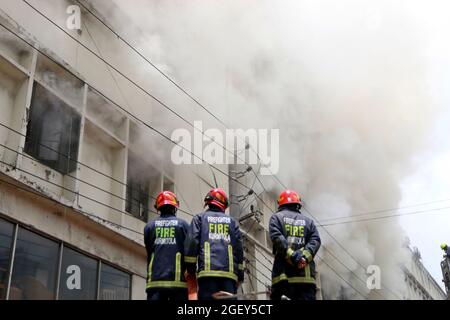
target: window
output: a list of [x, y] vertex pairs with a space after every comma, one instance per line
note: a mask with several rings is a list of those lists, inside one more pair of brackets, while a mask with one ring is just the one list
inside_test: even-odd
[[59, 245], [55, 242], [42, 237], [23, 228], [19, 228], [13, 270], [10, 297], [11, 300], [49, 300], [55, 298], [56, 278], [58, 267]]
[[67, 174], [76, 170], [76, 162], [78, 155], [78, 150], [81, 118], [73, 109], [58, 98], [49, 92], [40, 85], [35, 82], [27, 130], [25, 146], [25, 152], [32, 156], [44, 164], [63, 174]]
[[130, 275], [105, 264], [101, 265], [100, 287], [100, 291], [99, 300], [129, 300], [130, 298], [131, 279]]
[[126, 211], [136, 217], [144, 221], [147, 221], [148, 215], [149, 206], [149, 202], [148, 187], [144, 184], [146, 183], [138, 180], [140, 179], [127, 179], [127, 192]]
[[[57, 242], [48, 239], [19, 226], [15, 250], [9, 295], [9, 300], [52, 300], [56, 298], [57, 280], [59, 275], [59, 291], [58, 299], [63, 300], [129, 300], [131, 292], [131, 274], [122, 271], [102, 262], [98, 259], [90, 257]], [[13, 235], [14, 225], [0, 219], [0, 299], [5, 299], [8, 279], [8, 271], [11, 265]], [[62, 258], [60, 253], [62, 247]]]
[[166, 176], [164, 176], [163, 189], [164, 191], [168, 191], [175, 192], [175, 186], [173, 181], [171, 179]]
[[0, 300], [5, 299], [6, 297], [6, 292], [8, 277], [8, 273], [10, 264], [11, 254], [12, 241], [13, 231], [14, 225], [1, 219], [0, 220]]
[[95, 300], [97, 295], [97, 285], [98, 263], [95, 259], [90, 258], [69, 248], [64, 247], [63, 252], [59, 290], [59, 300]]
[[136, 217], [146, 222], [148, 220], [149, 202], [149, 194], [150, 180], [145, 169], [147, 167], [140, 161], [139, 161], [134, 157], [130, 155], [128, 161], [128, 167], [126, 201], [126, 211]]

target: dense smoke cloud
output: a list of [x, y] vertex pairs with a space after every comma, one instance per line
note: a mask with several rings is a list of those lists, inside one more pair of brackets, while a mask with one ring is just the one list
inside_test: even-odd
[[[135, 0], [131, 2], [113, 1], [114, 5], [98, 0], [92, 2], [97, 9], [105, 14], [116, 29], [121, 29], [142, 52], [233, 128], [280, 128], [281, 167], [279, 176], [288, 186], [301, 192], [311, 213], [321, 219], [398, 206], [401, 199], [399, 184], [403, 178], [412, 172], [411, 158], [425, 146], [425, 140], [436, 115], [435, 107], [430, 102], [429, 82], [425, 50], [429, 34], [419, 1], [334, 1], [330, 0], [300, 1], [157, 1]], [[394, 289], [401, 296], [403, 279], [398, 265], [407, 259], [403, 250], [404, 234], [396, 220], [341, 225], [327, 228], [362, 265], [376, 264], [381, 267], [384, 285]], [[331, 271], [324, 267], [324, 281], [322, 285], [329, 298], [358, 298]], [[325, 245], [364, 280], [364, 271], [321, 229]], [[191, 120], [212, 119], [185, 98], [172, 98], [178, 109], [188, 113]], [[363, 284], [322, 250], [321, 254], [337, 271], [366, 294]], [[142, 76], [158, 80], [152, 88], [164, 97], [165, 80], [140, 64]], [[265, 178], [265, 183], [276, 192], [281, 188], [272, 178]], [[392, 297], [389, 292], [383, 291], [383, 296]], [[135, 34], [136, 27], [143, 31]]]

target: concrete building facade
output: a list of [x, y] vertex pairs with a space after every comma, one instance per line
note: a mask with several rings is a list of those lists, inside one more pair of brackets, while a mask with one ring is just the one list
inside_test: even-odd
[[[228, 191], [228, 165], [199, 165], [174, 166], [168, 161], [173, 144], [167, 138], [175, 128], [192, 129], [148, 94], [154, 87], [155, 76], [141, 75], [135, 63], [146, 64], [142, 60], [122, 59], [135, 56], [114, 34], [86, 12], [81, 11], [82, 31], [66, 29], [67, 7], [76, 4], [72, 1], [39, 0], [28, 3], [12, 0], [4, 0], [0, 6], [0, 183], [0, 299], [145, 299], [146, 257], [142, 234], [146, 222], [156, 216], [153, 206], [154, 198], [161, 190], [172, 190], [178, 194], [181, 205], [178, 215], [188, 221], [197, 213], [202, 211], [203, 198], [210, 188], [217, 185]], [[270, 283], [270, 252], [267, 248], [267, 230], [262, 233], [259, 226], [248, 234], [246, 244], [255, 257], [246, 261], [247, 275], [255, 278], [243, 290], [263, 291]], [[192, 102], [178, 101], [180, 94], [169, 84], [162, 84], [161, 99], [189, 122], [194, 121]], [[101, 58], [115, 67], [110, 67]]]
[[420, 253], [418, 249], [407, 246], [407, 248], [411, 256], [410, 263], [404, 265], [402, 268], [407, 291], [404, 295], [403, 299], [408, 300], [446, 300], [446, 295], [441, 287], [431, 275], [422, 263]]

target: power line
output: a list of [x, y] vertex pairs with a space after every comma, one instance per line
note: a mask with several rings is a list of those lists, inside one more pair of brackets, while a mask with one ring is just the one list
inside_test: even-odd
[[30, 190], [29, 188], [21, 187], [17, 185], [7, 181], [3, 179], [0, 179], [0, 184], [6, 184], [15, 188], [32, 194], [48, 200], [53, 202], [58, 205], [64, 207], [68, 209], [73, 210], [82, 214], [98, 220], [110, 225], [114, 226], [119, 229], [123, 229], [140, 235], [142, 236], [143, 234], [142, 232], [138, 232], [133, 229], [126, 227], [88, 212], [82, 210], [77, 208], [72, 207], [61, 202], [48, 196], [34, 190]]
[[[345, 264], [332, 253], [330, 249], [329, 249], [324, 246], [323, 248], [327, 251], [329, 252], [329, 254], [343, 266], [359, 280], [364, 284], [365, 284], [364, 280], [361, 279], [354, 271], [347, 267], [347, 265]], [[248, 233], [250, 233], [250, 231], [256, 223], [256, 220], [254, 220], [251, 226], [247, 232]], [[384, 298], [378, 291], [374, 291], [382, 298]], [[353, 256], [349, 254], [358, 264], [360, 264]], [[330, 236], [334, 238], [336, 242], [338, 242], [337, 239], [335, 239], [330, 233]], [[365, 270], [366, 268], [362, 269]], [[334, 270], [333, 270], [333, 271], [337, 272]]]
[[[127, 106], [128, 106], [131, 110], [130, 105], [119, 84], [116, 78], [113, 74], [110, 68], [108, 67], [107, 69], [119, 92]], [[86, 29], [87, 32], [93, 43], [100, 55], [101, 55], [101, 53], [100, 49], [95, 40], [93, 36], [92, 36], [86, 23], [83, 20], [83, 24]], [[103, 59], [103, 54], [102, 57]]]
[[324, 222], [337, 220], [346, 219], [350, 219], [354, 217], [364, 216], [369, 215], [380, 213], [395, 211], [410, 208], [424, 206], [426, 205], [450, 201], [450, 198], [446, 199], [444, 199], [431, 201], [415, 204], [387, 209], [383, 209], [372, 211], [362, 212], [364, 213], [353, 214], [349, 216], [343, 216], [331, 218], [323, 219], [320, 220], [320, 223], [324, 224]]
[[[116, 31], [102, 19], [88, 8], [82, 3], [78, 0], [76, 0], [79, 4], [97, 20], [109, 30], [120, 40], [124, 43], [137, 54], [145, 61], [156, 70], [165, 78], [194, 102], [226, 128], [230, 128], [227, 124], [213, 113], [207, 108], [197, 99], [185, 89], [182, 87], [153, 63], [150, 59], [145, 56], [138, 50], [128, 41]], [[287, 188], [279, 178], [268, 168], [269, 171], [281, 186], [282, 185], [286, 190]], [[252, 145], [249, 145], [250, 149], [255, 153], [261, 165], [262, 162], [261, 159], [257, 151], [253, 149]], [[57, 24], [52, 23], [57, 27], [63, 31], [74, 40], [79, 41], [74, 38], [68, 33], [61, 29]], [[256, 172], [252, 169], [256, 177], [260, 182], [263, 186]], [[51, 20], [41, 13], [43, 16], [52, 22]], [[224, 146], [221, 147], [228, 151]], [[100, 52], [99, 48], [96, 46], [98, 51]], [[244, 159], [244, 163], [248, 164], [247, 163]]]
[[[268, 258], [267, 257], [263, 252], [263, 251], [260, 250], [258, 246], [255, 246], [255, 248], [264, 258], [268, 263], [272, 265], [273, 263], [273, 261], [272, 261]], [[273, 257], [272, 258], [273, 260]]]
[[[348, 270], [355, 275], [355, 277], [361, 281], [363, 284], [364, 282], [355, 272], [350, 269], [339, 259], [332, 253], [330, 249], [324, 247], [325, 250], [329, 252], [332, 257], [336, 260]], [[339, 242], [339, 241], [324, 228], [323, 228], [329, 235], [331, 237], [344, 249], [355, 262], [361, 266], [363, 266], [342, 246]], [[255, 224], [257, 220], [254, 220], [250, 229], [249, 229], [250, 231]], [[309, 213], [314, 220], [316, 220], [313, 215], [309, 212]], [[258, 178], [258, 182], [259, 180], [262, 186], [263, 185], [262, 183]], [[271, 210], [272, 214], [276, 213]], [[380, 293], [376, 292], [377, 294], [381, 296]], [[366, 270], [365, 266], [362, 270]], [[304, 207], [307, 212], [306, 207]], [[248, 233], [250, 232], [249, 230]]]
[[[163, 106], [188, 124], [192, 126], [187, 120], [174, 111], [163, 102], [152, 95], [132, 80], [122, 73], [108, 62], [94, 52], [82, 43], [76, 39], [37, 9], [30, 4], [25, 0], [22, 1], [32, 8], [46, 19], [65, 33], [75, 41], [82, 45], [85, 49], [89, 51], [96, 56], [106, 64], [112, 68], [121, 75], [139, 88]], [[176, 143], [171, 139], [154, 128], [150, 126], [141, 120], [140, 122], [144, 123], [148, 127], [152, 130], [157, 132], [170, 141], [178, 145], [178, 143]], [[212, 166], [213, 167], [220, 172], [221, 172], [242, 185], [239, 181], [237, 181], [216, 167]], [[4, 28], [11, 32], [9, 29], [2, 24]], [[260, 199], [264, 205], [268, 205], [261, 199]], [[225, 147], [221, 145], [225, 150], [229, 151]], [[276, 179], [283, 185], [278, 178]], [[195, 154], [187, 150], [188, 151], [195, 156]], [[200, 160], [204, 160], [203, 159], [202, 159], [197, 156]], [[53, 62], [54, 60], [49, 57]], [[187, 149], [181, 146], [183, 149]], [[38, 51], [42, 53], [39, 49]], [[205, 134], [202, 132], [203, 136]], [[214, 141], [213, 139], [210, 140]]]
[[[29, 172], [28, 171], [17, 168], [15, 169], [18, 170], [42, 180], [46, 182], [54, 185], [64, 189], [68, 191], [72, 191], [57, 184], [49, 181], [46, 181], [45, 178], [40, 177]], [[113, 223], [105, 219], [101, 218], [96, 215], [94, 215], [87, 213], [88, 215], [93, 216], [102, 220], [105, 222], [110, 223], [121, 228], [123, 228], [141, 235], [140, 231], [139, 233], [132, 229], [123, 227], [119, 224]], [[90, 200], [105, 206], [111, 209], [116, 210], [122, 213], [124, 213], [124, 212], [112, 207], [97, 201], [97, 200], [87, 197], [84, 195], [77, 193], [77, 194]], [[261, 263], [266, 269], [270, 271], [270, 269], [263, 263], [253, 255], [249, 254], [252, 257], [257, 261]], [[13, 167], [13, 166], [5, 162], [1, 161], [0, 162], [0, 163]], [[260, 274], [266, 278], [266, 279], [270, 281], [271, 280], [267, 277], [266, 277], [264, 273]], [[2, 182], [10, 184], [2, 179]], [[260, 280], [255, 276], [253, 277], [257, 280]], [[73, 208], [69, 207], [74, 210], [78, 211], [77, 209]], [[28, 190], [21, 188], [20, 189], [28, 191]], [[60, 203], [55, 200], [53, 201], [57, 202], [59, 205]], [[18, 187], [12, 184], [11, 185], [18, 188]], [[44, 196], [41, 194], [37, 194], [37, 195]], [[255, 250], [257, 250], [257, 248], [255, 245]], [[338, 260], [335, 256], [334, 258]], [[255, 270], [257, 269], [254, 266]], [[262, 284], [267, 285], [265, 284], [261, 282]], [[35, 194], [37, 193], [31, 192]], [[53, 200], [53, 199], [49, 198], [49, 199]]]
[[[357, 278], [361, 283], [365, 284], [365, 281], [362, 279], [352, 270], [339, 259], [327, 248], [324, 246], [323, 248], [337, 261], [345, 268]], [[384, 299], [384, 297], [377, 291], [374, 292], [380, 296], [380, 297]], [[264, 256], [260, 250], [259, 253], [263, 255]], [[257, 250], [257, 248], [255, 245], [255, 249]], [[337, 271], [333, 269], [333, 271], [337, 272]], [[330, 268], [332, 267], [330, 266], [329, 266]]]
[[[129, 228], [123, 226], [98, 216], [63, 204], [49, 197], [42, 194], [25, 189], [9, 183], [1, 179], [2, 182], [14, 186], [15, 188], [23, 190], [53, 201], [58, 204], [82, 213], [88, 216], [93, 217], [103, 222], [114, 226], [120, 229], [120, 228], [142, 235], [142, 233]], [[49, 183], [63, 189], [64, 190], [70, 192], [113, 210], [117, 211], [123, 214], [129, 214], [118, 209], [103, 203], [95, 199], [91, 198], [60, 185], [49, 181], [43, 178], [33, 174], [25, 170], [18, 168], [14, 168], [18, 170], [42, 180], [47, 183]], [[103, 173], [76, 160], [71, 160], [87, 167], [122, 184], [126, 185], [126, 184], [111, 177], [106, 175]], [[78, 178], [71, 176], [73, 178], [81, 182], [89, 185], [99, 189], [112, 195], [118, 197], [118, 196]], [[22, 40], [56, 63], [53, 59], [45, 54], [23, 39], [17, 37]], [[0, 23], [5, 29], [17, 36], [17, 35], [4, 25]], [[1, 161], [0, 162], [8, 166], [15, 167], [8, 163]], [[18, 151], [7, 148], [10, 150], [21, 154], [26, 157], [28, 157]], [[260, 282], [265, 286], [267, 284], [261, 282], [257, 277], [256, 280]], [[1, 125], [15, 131], [15, 130], [6, 126], [7, 125], [0, 124]], [[215, 169], [223, 173], [222, 171], [213, 166], [211, 166]], [[95, 90], [99, 92], [102, 95], [100, 91], [91, 86]], [[184, 212], [187, 214], [192, 215], [188, 212]], [[21, 134], [17, 130], [16, 133]], [[42, 146], [47, 147], [46, 144]], [[55, 150], [55, 152], [61, 153]], [[106, 96], [105, 98], [109, 100]]]
[[[343, 266], [352, 274], [363, 284], [365, 284], [365, 281], [358, 276], [355, 272], [350, 269], [340, 260], [331, 252], [328, 248], [324, 247], [325, 250], [329, 252], [329, 254]], [[338, 274], [340, 278], [344, 281], [357, 292], [363, 296], [364, 297], [359, 290], [355, 289], [351, 284], [340, 276], [336, 270], [332, 266], [325, 262], [323, 258], [318, 255], [315, 256], [317, 256], [336, 274]], [[268, 267], [262, 262], [254, 255], [249, 254], [249, 252], [246, 253], [248, 254], [261, 264], [264, 268], [270, 272], [273, 271]], [[267, 259], [263, 253], [259, 250], [258, 246], [255, 245], [254, 247], [256, 251], [260, 253], [262, 256], [266, 258], [266, 260], [272, 264], [272, 262]], [[385, 298], [377, 291], [374, 292], [381, 297], [383, 299]], [[263, 273], [260, 274], [264, 275]]]
[[[113, 181], [125, 186], [129, 186], [127, 184], [119, 180], [100, 171], [75, 159], [70, 159], [71, 162], [74, 162], [103, 176], [112, 180]], [[38, 142], [39, 146], [41, 146], [47, 149], [48, 150], [65, 157], [70, 157], [69, 155], [61, 152], [50, 147], [45, 144]], [[9, 130], [14, 133], [26, 138], [26, 134], [24, 134], [0, 122], [0, 126], [1, 126]], [[14, 152], [16, 152], [15, 149]]]
[[[93, 171], [126, 187], [130, 187], [128, 184], [116, 179], [115, 178], [100, 171], [77, 160], [70, 158], [70, 155], [61, 152], [53, 149], [44, 144], [40, 142], [37, 142], [38, 145], [47, 149], [60, 155], [68, 158], [70, 162], [76, 163]], [[72, 178], [88, 185], [111, 195], [122, 200], [129, 201], [109, 191], [103, 189], [91, 183], [82, 180], [69, 174], [66, 175], [71, 178]], [[6, 149], [19, 155], [23, 156], [32, 160], [35, 159], [25, 154], [11, 148], [1, 143], [0, 146]], [[0, 126], [4, 127], [12, 132], [21, 136], [26, 137], [26, 135], [22, 133], [17, 131], [10, 127], [0, 122]], [[156, 198], [150, 194], [139, 193], [142, 195], [148, 196], [154, 200], [156, 200]], [[192, 216], [192, 213], [187, 212], [182, 209], [179, 209], [180, 211]], [[151, 213], [158, 214], [152, 211], [148, 208], [148, 212]], [[130, 200], [139, 201], [139, 200], [134, 198], [130, 198]]]
[[[272, 272], [272, 269], [266, 265], [254, 255], [252, 253], [251, 255], [248, 249], [247, 254], [261, 264], [267, 271]], [[271, 281], [272, 280], [267, 277], [265, 278], [269, 280]], [[255, 250], [257, 250], [256, 245], [254, 246]], [[256, 267], [255, 268], [256, 270]]]
[[[166, 104], [162, 101], [154, 96], [128, 77], [115, 67], [69, 33], [35, 7], [25, 0], [21, 0], [45, 19], [87, 50], [103, 62], [137, 87], [149, 96], [189, 125], [195, 129], [228, 152], [234, 155], [235, 153], [229, 150], [224, 146], [216, 142], [216, 141], [199, 130], [183, 117], [174, 111]], [[164, 138], [180, 147], [184, 150], [190, 153], [199, 160], [203, 161], [203, 158], [197, 155], [183, 146], [182, 146], [174, 141], [169, 137], [135, 116], [115, 102], [109, 99], [98, 90], [86, 81], [68, 70], [72, 75], [81, 81], [86, 83], [106, 99], [134, 118], [147, 127], [161, 135]], [[4, 28], [35, 49], [58, 65], [65, 69], [67, 69], [51, 57], [25, 40], [21, 38], [14, 32], [4, 25], [0, 23]], [[208, 165], [248, 189], [250, 188], [239, 181], [211, 164]], [[260, 200], [265, 206], [269, 208], [265, 202], [261, 198]], [[245, 160], [239, 159], [242, 161], [248, 165], [248, 164]], [[257, 155], [259, 160], [261, 158]]]
[[[32, 191], [25, 188], [22, 188], [6, 181], [4, 179], [0, 179], [1, 183], [5, 183], [14, 187], [34, 194], [42, 197], [52, 201], [60, 205], [85, 214], [89, 216], [94, 217], [104, 222], [129, 231], [133, 232], [137, 234], [142, 235], [142, 233], [130, 228], [124, 227], [121, 225], [100, 217], [98, 215], [92, 214], [82, 210], [72, 207], [65, 205], [50, 197], [37, 192]], [[56, 183], [49, 181], [44, 178], [34, 174], [30, 172], [19, 168], [15, 168], [14, 166], [10, 164], [0, 160], [1, 164], [5, 165], [41, 180], [45, 182], [60, 188], [66, 191], [73, 193], [96, 203], [104, 206], [108, 208], [119, 212], [123, 214], [129, 214], [118, 209], [103, 203], [99, 201], [82, 194], [69, 189]], [[87, 183], [75, 177], [71, 177], [81, 182]], [[16, 152], [31, 159], [33, 159], [24, 154], [15, 151]], [[261, 273], [266, 279], [270, 281], [271, 280], [262, 273]], [[253, 256], [257, 261], [261, 263], [257, 258]], [[101, 190], [106, 192], [104, 189], [99, 189]], [[8, 148], [9, 150], [14, 151], [12, 149]], [[262, 284], [267, 285], [265, 284], [261, 282]], [[0, 146], [4, 146], [0, 144]]]
[[[326, 263], [322, 256], [316, 255], [320, 260], [324, 263], [337, 275], [347, 284], [354, 290], [364, 298], [365, 298], [365, 295], [364, 295], [351, 284], [346, 280], [337, 272], [335, 268], [333, 268], [330, 264]], [[344, 264], [335, 256], [328, 250], [327, 250], [332, 256], [335, 260], [336, 260], [348, 270], [352, 274], [362, 283], [365, 284], [364, 280], [363, 280], [355, 273], [351, 270]], [[263, 263], [254, 256], [250, 255], [253, 257], [259, 262], [260, 262], [262, 266], [271, 272], [271, 269], [270, 269]], [[260, 251], [259, 250], [257, 246], [255, 246], [255, 250], [259, 252], [263, 257], [265, 255]], [[377, 291], [374, 292], [379, 295], [383, 300], [385, 298]]]
[[350, 287], [356, 292], [364, 299], [365, 299], [365, 295], [363, 294], [357, 289], [348, 281], [345, 279], [334, 270], [323, 258], [318, 255], [317, 256], [320, 262], [321, 261], [331, 269], [338, 277]]
[[[135, 86], [145, 94], [150, 97], [159, 104], [195, 130], [196, 130], [206, 137], [211, 141], [221, 147], [225, 151], [226, 151], [234, 156], [234, 152], [230, 151], [223, 145], [219, 143], [213, 138], [207, 135], [174, 110], [166, 103], [161, 100], [140, 85], [132, 79], [126, 75], [116, 67], [109, 62], [100, 55], [95, 52], [86, 45], [77, 39], [61, 27], [38, 9], [32, 5], [26, 0], [21, 0], [26, 4], [45, 19], [57, 28], [92, 54], [100, 60], [107, 66], [115, 71]], [[244, 159], [239, 159], [245, 163], [247, 163]], [[197, 157], [198, 158], [203, 161], [203, 158]]]
[[[122, 197], [91, 183], [74, 176], [67, 174], [66, 176], [101, 191], [109, 195], [126, 202], [131, 201], [140, 201], [134, 198], [128, 199]], [[35, 160], [34, 158], [11, 148], [7, 146], [0, 143], [0, 147], [2, 147], [5, 149], [31, 160]], [[58, 184], [54, 185], [61, 188], [75, 195], [79, 195], [83, 197], [78, 191], [72, 190]], [[0, 161], [0, 163], [10, 166], [16, 170], [21, 171], [27, 174], [35, 175], [22, 169], [5, 162]], [[37, 178], [42, 180], [47, 183], [53, 183], [41, 177], [36, 176]], [[148, 209], [146, 213], [152, 213], [158, 215], [158, 213]], [[180, 211], [192, 216], [192, 214], [183, 210], [184, 209], [179, 209]], [[133, 216], [131, 214], [126, 212], [120, 211], [122, 213]], [[150, 195], [149, 197], [154, 198]], [[90, 199], [88, 200], [95, 201]], [[106, 204], [101, 203], [104, 205]]]
[[[368, 268], [362, 264], [340, 243], [336, 237], [331, 234], [325, 227], [322, 227], [322, 228], [335, 242], [339, 247], [343, 250], [365, 271]], [[306, 207], [306, 204], [305, 201], [303, 207], [305, 211], [309, 213], [309, 214], [316, 222], [317, 224], [317, 220], [315, 217]], [[390, 289], [388, 287], [384, 286], [386, 289], [399, 299], [400, 299], [396, 293]], [[330, 252], [331, 253], [330, 249], [327, 248], [328, 252]]]
[[[348, 250], [344, 248], [344, 246], [325, 228], [323, 228], [328, 235], [333, 238], [336, 243], [353, 259], [356, 263], [362, 267], [365, 272], [366, 268], [367, 267], [364, 267], [355, 257], [348, 252]], [[363, 282], [356, 273], [351, 270], [341, 261], [332, 253], [330, 249], [324, 247], [330, 254], [331, 255], [345, 267], [359, 279]], [[304, 208], [316, 222], [317, 223], [318, 223], [316, 218], [308, 211], [306, 207], [306, 203], [305, 202]], [[389, 291], [395, 295], [394, 292], [387, 288]], [[258, 179], [260, 181], [261, 185], [263, 185], [261, 181]], [[252, 223], [255, 224], [256, 220]], [[274, 212], [273, 211], [271, 210], [273, 214]]]
[[[225, 128], [229, 128], [229, 126], [214, 114], [201, 103], [170, 77], [160, 69], [131, 44], [123, 37], [93, 12], [78, 0], [76, 0], [81, 6], [102, 24], [115, 35], [131, 49], [149, 64], [163, 76], [179, 89], [179, 90], [185, 94], [193, 101], [204, 110], [222, 124]], [[252, 167], [252, 172], [254, 172], [256, 178], [260, 182], [266, 192], [265, 188], [254, 169]], [[260, 169], [262, 163], [259, 154], [254, 149], [253, 151], [257, 155], [260, 164], [259, 167]], [[37, 10], [37, 11], [51, 22], [60, 29], [61, 29], [58, 25], [54, 23], [47, 17]], [[284, 186], [280, 179], [275, 176], [275, 177], [282, 186]], [[79, 41], [74, 38], [68, 33], [62, 30], [74, 40]], [[96, 46], [98, 51], [100, 52], [100, 49]], [[93, 39], [92, 35], [89, 36]], [[27, 3], [27, 1], [23, 0], [23, 1]], [[248, 165], [247, 162], [243, 161]], [[222, 147], [226, 149], [223, 145]]]
[[[12, 165], [4, 161], [0, 160], [0, 164], [2, 164], [10, 167], [15, 170], [20, 171], [35, 178], [39, 179], [47, 183], [62, 189], [63, 190], [69, 192], [86, 199], [90, 201], [94, 202], [107, 208], [118, 212], [123, 214], [130, 215], [130, 214], [114, 207], [80, 193], [58, 184], [50, 181], [45, 178], [41, 177], [23, 169], [15, 167]], [[135, 231], [133, 232], [137, 233], [139, 232]], [[140, 231], [139, 234], [141, 234]]]
[[[178, 89], [191, 99], [193, 102], [199, 106], [210, 115], [220, 123], [226, 128], [230, 127], [221, 119], [213, 113], [196, 98], [190, 93], [159, 68], [148, 58], [138, 50], [128, 41], [116, 31], [102, 19], [88, 8], [82, 3], [78, 0], [76, 0], [79, 4], [97, 20], [109, 30], [120, 40], [124, 43], [144, 60], [170, 82]], [[269, 171], [280, 184], [286, 188], [287, 188], [276, 175], [271, 172], [270, 168], [268, 168]], [[257, 151], [250, 145], [250, 149], [255, 153], [260, 163], [262, 163], [261, 159]], [[67, 33], [69, 36], [71, 35]]]
[[[331, 250], [324, 246], [323, 248], [336, 260], [343, 266], [359, 280], [364, 284], [365, 282], [353, 271], [345, 264], [339, 259], [334, 254]], [[364, 269], [362, 270], [366, 270], [366, 268], [360, 263], [341, 245], [340, 244], [338, 240], [326, 230], [324, 229], [329, 235], [331, 237], [335, 240], [335, 242], [339, 244], [348, 254], [354, 261]], [[247, 232], [249, 234], [251, 229], [252, 230], [254, 225], [256, 224], [256, 220], [254, 220], [251, 226]], [[394, 292], [385, 286], [385, 288], [395, 295], [396, 295]], [[374, 292], [383, 298], [385, 298], [377, 291]]]
[[[106, 97], [102, 92], [98, 90], [88, 82], [80, 78], [79, 76], [68, 70], [68, 72], [81, 81], [86, 83], [88, 85], [94, 90], [98, 92], [101, 96], [115, 105], [127, 114], [141, 123], [146, 127], [157, 133], [172, 143], [179, 146], [190, 153], [195, 157], [200, 158], [189, 150], [185, 148], [145, 122], [135, 116], [115, 102]], [[34, 49], [40, 53], [45, 56], [56, 64], [65, 69], [66, 68], [47, 54], [28, 41], [20, 37], [17, 33], [13, 31], [2, 23], [0, 24], [3, 28]], [[67, 207], [86, 214], [93, 217], [110, 224], [117, 226], [118, 228], [122, 228], [127, 229], [136, 233], [141, 234], [132, 229], [126, 228], [114, 223], [110, 221], [88, 213], [81, 210], [77, 209], [67, 206]], [[212, 165], [209, 165], [213, 168], [236, 182], [249, 190], [249, 187], [243, 184], [239, 181], [216, 167]], [[98, 203], [102, 205], [106, 205], [96, 200], [88, 198], [90, 200]], [[49, 197], [45, 197], [57, 203], [60, 203]], [[118, 211], [117, 209], [111, 207], [111, 209]], [[67, 190], [70, 192], [75, 192], [72, 190]], [[267, 206], [262, 199], [260, 200]], [[119, 212], [127, 214], [127, 213], [121, 211]], [[58, 185], [58, 187], [65, 188], [59, 185]], [[36, 176], [38, 178], [43, 179], [43, 178]], [[81, 196], [85, 197], [87, 196], [81, 195], [78, 193]], [[94, 169], [90, 167], [90, 169], [96, 170]], [[104, 175], [104, 174], [98, 171], [98, 172]], [[11, 164], [5, 163], [7, 165]], [[31, 173], [27, 173], [31, 175]], [[5, 125], [2, 126], [6, 127]]]
[[377, 217], [368, 218], [364, 219], [354, 220], [349, 221], [332, 223], [324, 224], [319, 224], [318, 226], [324, 227], [325, 226], [329, 226], [346, 224], [364, 222], [380, 220], [398, 217], [411, 215], [426, 214], [433, 212], [438, 211], [449, 209], [450, 209], [450, 206], [444, 206], [446, 207], [435, 208], [417, 211], [411, 212], [402, 213]]
[[122, 36], [106, 23], [99, 17], [78, 0], [76, 0], [82, 7], [94, 17], [102, 24], [114, 34], [123, 42], [137, 54], [156, 70], [165, 78], [169, 81], [182, 92], [187, 96], [195, 103], [214, 118], [225, 127], [229, 126], [214, 114], [206, 107], [201, 103], [195, 97], [182, 87], [153, 63], [151, 60], [146, 57], [138, 50], [126, 40]]
[[[203, 161], [203, 159], [188, 149], [172, 139], [160, 131], [150, 125], [144, 121], [138, 118], [133, 114], [115, 102], [106, 97], [102, 92], [98, 90], [88, 82], [82, 79], [77, 75], [69, 70], [66, 70], [70, 73], [75, 77], [81, 81], [84, 82], [95, 91], [104, 98], [109, 101], [131, 117], [146, 127], [159, 135], [171, 143], [177, 146], [186, 151], [199, 160]], [[17, 37], [19, 39], [27, 44], [49, 59], [62, 68], [66, 69], [62, 64], [56, 61], [46, 53], [42, 50], [38, 48], [28, 41], [22, 38], [15, 32], [0, 22], [0, 25], [6, 30]], [[249, 187], [242, 183], [238, 180], [222, 170], [211, 164], [208, 164], [217, 171], [244, 187], [244, 188], [249, 189]]]
[[[338, 246], [342, 248], [356, 263], [362, 267], [365, 272], [367, 268], [360, 263], [340, 242], [323, 226], [322, 225], [323, 230], [335, 241]], [[318, 226], [320, 226], [320, 225], [317, 219], [306, 207], [306, 202], [302, 202], [304, 203], [303, 209], [304, 208], [306, 212], [308, 212], [311, 217], [315, 221]], [[385, 288], [389, 291], [395, 296], [400, 299], [397, 294], [392, 291], [392, 290], [385, 286]], [[280, 185], [286, 189], [287, 189], [285, 185], [283, 184], [279, 178], [275, 179], [280, 183]], [[263, 183], [258, 178], [258, 180], [265, 190]], [[324, 247], [327, 251], [331, 253], [331, 252], [328, 248]], [[342, 264], [345, 266], [340, 260], [336, 259], [337, 260]], [[274, 213], [270, 208], [269, 210], [273, 213]], [[357, 278], [358, 276], [354, 273]]]
[[[205, 107], [196, 99], [172, 79], [163, 72], [140, 52], [137, 50], [128, 42], [109, 26], [101, 19], [77, 0], [77, 1], [81, 6], [95, 17], [99, 21], [104, 25], [121, 40], [131, 48], [131, 49], [152, 66], [162, 75], [172, 83], [180, 90], [184, 93], [190, 98], [198, 105], [201, 107], [218, 121], [222, 123], [226, 128], [227, 126], [223, 121], [218, 118]], [[282, 187], [287, 188], [276, 175], [273, 175]], [[255, 177], [262, 183], [255, 172]], [[24, 0], [24, 2], [28, 3]], [[326, 225], [322, 225], [322, 227], [324, 226]], [[259, 159], [259, 154], [258, 157]]]

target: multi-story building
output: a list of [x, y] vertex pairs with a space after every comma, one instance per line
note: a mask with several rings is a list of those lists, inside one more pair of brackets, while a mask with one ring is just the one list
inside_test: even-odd
[[[77, 3], [70, 1], [39, 0], [29, 4], [23, 1], [5, 0], [0, 3], [0, 266], [0, 299], [145, 299], [146, 255], [143, 243], [143, 230], [147, 221], [157, 215], [153, 207], [154, 197], [162, 190], [175, 190], [181, 203], [179, 216], [188, 220], [203, 209], [203, 197], [211, 187], [218, 186], [229, 190], [229, 165], [174, 165], [169, 161], [173, 145], [169, 135], [176, 128], [192, 129], [187, 124], [196, 120], [195, 105], [188, 99], [183, 100], [178, 89], [158, 74], [107, 28], [88, 12], [81, 10], [81, 30], [67, 29], [68, 7]], [[246, 236], [247, 282], [243, 292], [264, 291], [270, 283], [271, 252], [268, 248], [267, 228], [262, 227], [267, 216], [259, 215], [242, 222], [250, 230]], [[215, 126], [205, 118], [203, 125]], [[160, 94], [152, 97], [154, 91]]]
[[419, 250], [416, 248], [411, 249], [410, 246], [407, 246], [411, 258], [409, 262], [401, 267], [404, 274], [404, 280], [406, 284], [406, 291], [402, 299], [411, 300], [446, 300], [446, 295], [441, 287], [431, 275], [422, 263]]

